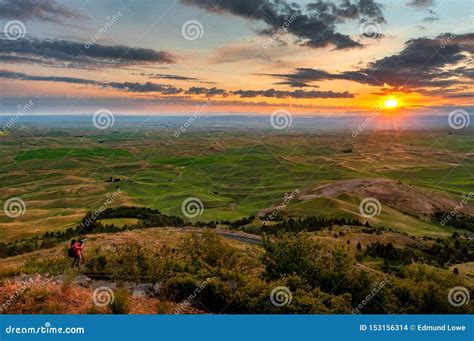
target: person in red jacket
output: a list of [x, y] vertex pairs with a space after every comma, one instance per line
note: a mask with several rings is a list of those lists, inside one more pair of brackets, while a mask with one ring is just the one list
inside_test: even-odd
[[74, 253], [74, 260], [72, 265], [75, 269], [75, 267], [79, 268], [81, 266], [81, 262], [83, 259], [82, 250], [83, 252], [84, 244], [84, 240], [80, 240], [80, 241], [75, 242], [71, 247]]

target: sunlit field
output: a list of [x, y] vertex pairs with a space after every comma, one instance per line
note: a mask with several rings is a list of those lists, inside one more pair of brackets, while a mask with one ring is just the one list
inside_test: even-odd
[[[86, 0], [0, 0], [0, 317], [0, 340], [10, 340], [23, 324], [37, 322], [48, 334], [61, 324], [76, 323], [90, 340], [101, 339], [199, 340], [199, 332], [208, 340], [351, 340], [419, 337], [450, 340], [471, 339], [472, 329], [466, 322], [474, 312], [474, 117], [473, 95], [474, 9], [472, 0], [159, 0], [90, 1]], [[58, 319], [41, 320], [43, 314], [57, 314]], [[143, 315], [130, 318], [97, 315]], [[213, 315], [183, 318], [180, 314]]]

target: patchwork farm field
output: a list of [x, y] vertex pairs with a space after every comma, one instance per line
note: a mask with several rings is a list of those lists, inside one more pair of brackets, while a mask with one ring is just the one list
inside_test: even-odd
[[[190, 221], [235, 220], [259, 213], [281, 202], [285, 194], [296, 190], [301, 193], [286, 205], [285, 214], [295, 217], [316, 216], [361, 219], [375, 226], [382, 226], [417, 235], [449, 235], [454, 230], [431, 221], [430, 215], [437, 209], [451, 210], [468, 193], [474, 190], [474, 161], [472, 149], [472, 136], [470, 132], [453, 134], [443, 131], [394, 133], [387, 131], [365, 134], [353, 138], [349, 132], [313, 133], [301, 131], [283, 134], [261, 130], [200, 133], [194, 132], [176, 138], [169, 130], [147, 131], [121, 130], [99, 134], [95, 131], [58, 130], [48, 131], [37, 130], [17, 131], [3, 138], [0, 147], [0, 181], [3, 190], [0, 194], [2, 203], [12, 197], [21, 197], [27, 207], [25, 213], [14, 220], [4, 214], [0, 214], [0, 237], [4, 242], [49, 231], [63, 230], [78, 223], [85, 212], [97, 210], [115, 192], [119, 191], [110, 206], [136, 205], [159, 209], [162, 213], [182, 216], [182, 202], [190, 197], [200, 198], [204, 207], [203, 213]], [[382, 212], [374, 217], [361, 217], [358, 204], [365, 196], [376, 197], [379, 192]], [[332, 191], [317, 193], [320, 186], [331, 186]], [[472, 206], [468, 205], [463, 209], [472, 213]]]

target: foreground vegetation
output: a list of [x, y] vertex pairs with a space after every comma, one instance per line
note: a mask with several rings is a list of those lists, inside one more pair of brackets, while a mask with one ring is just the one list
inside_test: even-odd
[[[364, 257], [362, 251], [354, 257], [347, 245], [340, 243], [331, 248], [313, 239], [306, 233], [281, 233], [263, 238], [263, 250], [258, 256], [224, 240], [211, 229], [201, 234], [189, 234], [172, 248], [164, 244], [159, 248], [135, 241], [119, 244], [97, 245], [87, 252], [87, 261], [81, 272], [88, 274], [99, 274], [116, 283], [158, 283], [160, 287], [156, 312], [172, 313], [191, 306], [202, 312], [223, 313], [466, 313], [474, 311], [472, 305], [457, 308], [448, 303], [447, 296], [450, 288], [466, 284], [452, 272], [409, 261], [398, 264], [398, 272], [389, 274], [378, 271], [369, 271], [359, 266], [355, 258]], [[33, 267], [30, 263], [29, 271], [34, 272], [40, 269], [62, 273], [69, 266], [60, 257], [46, 266], [38, 259]], [[120, 297], [110, 311], [126, 313], [130, 293], [121, 288], [116, 294]], [[275, 306], [270, 299], [273, 289], [283, 286], [290, 291], [283, 306]], [[33, 306], [43, 299], [32, 294], [33, 288], [28, 288], [29, 294], [22, 296], [16, 304], [22, 304], [26, 296]], [[15, 310], [15, 304], [10, 309]], [[169, 307], [175, 307], [173, 312]]]

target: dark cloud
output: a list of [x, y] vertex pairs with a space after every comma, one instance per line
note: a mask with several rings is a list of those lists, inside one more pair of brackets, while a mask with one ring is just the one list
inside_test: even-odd
[[55, 0], [0, 0], [0, 19], [13, 19], [25, 21], [36, 20], [63, 24], [72, 19], [82, 19], [86, 17], [83, 14], [79, 12], [62, 5], [57, 4]]
[[407, 6], [417, 9], [421, 9], [421, 10], [430, 8], [435, 6], [435, 0], [411, 0], [406, 3]]
[[321, 98], [325, 99], [330, 98], [352, 98], [355, 96], [347, 91], [343, 92], [323, 91], [306, 91], [302, 90], [288, 91], [277, 90], [273, 89], [267, 90], [243, 90], [233, 91], [233, 95], [234, 94], [238, 95], [243, 98], [254, 97], [258, 97], [291, 98], [301, 99], [316, 98]]
[[431, 22], [438, 21], [439, 19], [439, 17], [436, 12], [430, 9], [429, 11], [428, 9], [428, 16], [422, 19], [422, 21], [427, 22]]
[[185, 91], [183, 89], [168, 85], [151, 83], [121, 82], [104, 82], [79, 78], [69, 77], [41, 76], [30, 75], [22, 73], [17, 73], [0, 69], [0, 78], [30, 81], [45, 81], [78, 84], [97, 86], [105, 88], [108, 87], [120, 90], [137, 93], [159, 93], [163, 95], [171, 95], [182, 94], [189, 95], [222, 96], [236, 95], [242, 98], [260, 97], [289, 98], [295, 98], [299, 99], [310, 98], [351, 98], [354, 96], [348, 92], [318, 91], [305, 91], [301, 90], [289, 91], [285, 91], [272, 89], [266, 90], [245, 90], [229, 91], [217, 88], [192, 87]]
[[191, 80], [199, 80], [196, 78], [190, 77], [177, 75], [163, 74], [148, 74], [149, 77], [153, 79], [161, 79], [180, 80], [186, 80], [184, 81]]
[[44, 81], [79, 84], [114, 88], [120, 90], [125, 90], [131, 92], [158, 92], [164, 94], [176, 94], [182, 92], [182, 90], [172, 86], [159, 84], [149, 83], [119, 82], [104, 82], [87, 79], [71, 77], [45, 76], [40, 76], [30, 75], [22, 73], [18, 73], [4, 70], [0, 70], [0, 78], [21, 80], [38, 81]]
[[45, 76], [41, 76], [29, 75], [24, 73], [7, 71], [5, 70], [0, 70], [0, 78], [7, 79], [25, 80], [36, 81], [45, 81], [60, 82], [77, 84], [98, 85], [104, 85], [104, 83], [97, 81], [85, 79], [70, 77]]
[[228, 95], [227, 91], [223, 89], [219, 89], [215, 87], [208, 89], [209, 88], [199, 87], [190, 87], [186, 92], [186, 94], [205, 95], [209, 96], [222, 95], [226, 96]]
[[217, 84], [216, 82], [200, 80], [199, 78], [190, 77], [178, 75], [170, 74], [147, 73], [145, 73], [141, 72], [143, 73], [132, 73], [133, 75], [137, 75], [149, 77], [151, 79], [165, 79], [183, 81], [189, 81], [197, 83], [206, 84]]
[[427, 15], [427, 16], [422, 19], [423, 22], [429, 23], [434, 22], [439, 20], [439, 17], [437, 13], [432, 9], [436, 4], [435, 0], [411, 0], [406, 3], [406, 5], [419, 11], [426, 11]]
[[66, 62], [68, 67], [108, 67], [132, 65], [164, 63], [174, 63], [175, 59], [170, 53], [163, 51], [156, 51], [151, 49], [137, 48], [120, 45], [104, 45], [98, 44], [90, 45], [87, 49], [85, 44], [72, 41], [48, 39], [40, 39], [31, 37], [27, 37], [23, 39], [11, 40], [0, 36], [0, 57], [5, 61], [15, 62], [32, 63], [46, 65], [56, 64], [58, 66], [63, 66]]
[[357, 19], [361, 22], [370, 21], [381, 23], [385, 21], [380, 5], [373, 0], [361, 0], [357, 1], [345, 0], [337, 6], [332, 2], [320, 1], [308, 4], [304, 14], [298, 5], [281, 0], [241, 0], [237, 1], [229, 0], [180, 0], [185, 4], [197, 6], [210, 12], [236, 15], [248, 19], [264, 22], [268, 26], [259, 33], [266, 35], [271, 35], [277, 31], [283, 29], [293, 35], [301, 45], [317, 48], [332, 46], [338, 49], [361, 47], [362, 45], [347, 35], [337, 32], [336, 25], [351, 20]]
[[405, 48], [399, 53], [369, 63], [366, 67], [353, 71], [348, 71], [337, 73], [331, 73], [320, 69], [298, 68], [293, 73], [272, 75], [284, 80], [288, 84], [295, 86], [309, 86], [313, 82], [341, 79], [378, 86], [383, 86], [385, 83], [393, 87], [423, 90], [425, 88], [441, 88], [463, 83], [473, 75], [473, 69], [459, 64], [468, 63], [474, 51], [474, 33], [455, 36], [457, 35], [447, 33], [433, 39], [425, 38], [412, 39], [405, 43]]
[[110, 83], [103, 83], [103, 86], [108, 86], [117, 89], [122, 90], [126, 90], [130, 92], [138, 92], [142, 93], [151, 92], [157, 92], [165, 95], [180, 94], [183, 90], [170, 85], [157, 84], [148, 82], [147, 83], [143, 83], [125, 82], [121, 83], [117, 82], [112, 82]]

